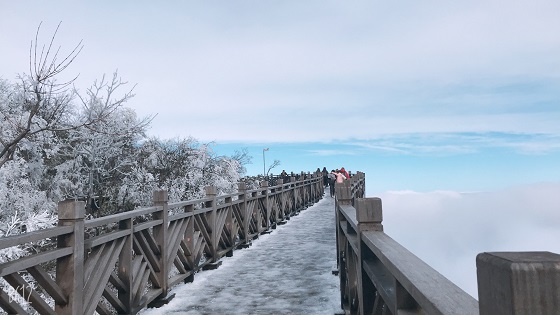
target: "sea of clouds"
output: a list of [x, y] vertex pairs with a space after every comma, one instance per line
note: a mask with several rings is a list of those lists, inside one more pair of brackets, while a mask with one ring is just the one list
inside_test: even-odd
[[476, 273], [476, 255], [481, 252], [504, 251], [547, 251], [560, 253], [560, 182], [550, 182], [514, 187], [497, 191], [485, 192], [462, 192], [438, 191], [423, 193], [411, 191], [388, 191], [381, 194], [383, 204], [384, 228], [386, 233], [471, 295], [478, 299]]

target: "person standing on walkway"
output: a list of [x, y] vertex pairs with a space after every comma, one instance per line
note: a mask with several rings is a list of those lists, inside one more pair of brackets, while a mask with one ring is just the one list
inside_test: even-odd
[[341, 171], [337, 171], [335, 175], [336, 175], [336, 183], [341, 184], [347, 179], [347, 178], [343, 172]]
[[334, 197], [335, 191], [335, 185], [342, 184], [346, 178], [339, 170], [337, 170], [330, 173], [333, 174], [335, 177], [335, 179], [331, 187], [331, 196]]
[[324, 187], [326, 188], [328, 185], [328, 172], [325, 166], [322, 171]]
[[345, 179], [349, 179], [350, 177], [348, 173], [343, 166], [340, 171], [345, 177]]
[[335, 187], [336, 175], [334, 170], [330, 170], [332, 171], [327, 175], [329, 188], [330, 188], [330, 196], [333, 197], [334, 197], [335, 191]]
[[281, 175], [280, 173], [280, 177], [283, 181], [283, 183], [287, 183], [291, 180], [290, 179], [288, 175], [285, 170], [282, 170]]

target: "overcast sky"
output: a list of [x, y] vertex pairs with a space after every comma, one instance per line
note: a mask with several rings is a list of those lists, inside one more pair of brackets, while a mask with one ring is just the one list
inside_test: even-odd
[[[168, 138], [191, 135], [203, 141], [264, 142], [311, 142], [355, 139], [366, 142], [385, 136], [427, 133], [497, 132], [519, 134], [551, 134], [557, 137], [560, 130], [558, 105], [560, 86], [560, 18], [560, 2], [538, 1], [469, 1], [461, 4], [436, 1], [352, 1], [217, 1], [200, 3], [193, 1], [127, 1], [66, 2], [1, 1], [0, 41], [2, 45], [1, 75], [7, 80], [28, 69], [28, 47], [38, 25], [42, 21], [40, 40], [46, 43], [58, 23], [62, 23], [56, 42], [64, 54], [82, 39], [84, 48], [77, 61], [67, 71], [67, 75], [81, 74], [77, 86], [84, 88], [105, 73], [110, 74], [117, 69], [123, 78], [136, 85], [137, 96], [129, 105], [142, 115], [157, 114], [150, 134]], [[540, 140], [538, 149], [545, 149], [552, 144]], [[328, 120], [333, 128], [324, 128]]]
[[[82, 39], [85, 48], [61, 79], [80, 74], [75, 86], [82, 91], [103, 75], [116, 71], [135, 88], [136, 97], [127, 104], [141, 116], [157, 114], [149, 132], [151, 136], [170, 138], [191, 136], [203, 142], [214, 142], [217, 154], [228, 154], [245, 146], [253, 158], [248, 174], [258, 174], [276, 158], [282, 162], [274, 171], [311, 171], [321, 167], [366, 171], [368, 194], [389, 197], [387, 206], [403, 216], [385, 228], [411, 247], [437, 243], [437, 250], [452, 256], [457, 245], [426, 240], [441, 240], [457, 226], [473, 244], [466, 259], [459, 253], [460, 263], [474, 266], [473, 252], [490, 248], [497, 251], [515, 247], [494, 240], [493, 236], [541, 249], [557, 250], [548, 239], [560, 239], [557, 214], [560, 171], [560, 4], [557, 0], [505, 1], [247, 1], [97, 1], [93, 2], [0, 0], [0, 77], [11, 81], [28, 69], [30, 43], [41, 21], [40, 43], [47, 43], [58, 23], [62, 22], [54, 44], [61, 46], [61, 54], [67, 53]], [[429, 223], [447, 228], [418, 239], [417, 229], [426, 210], [431, 214]], [[533, 237], [517, 238], [517, 230], [508, 227], [506, 234], [504, 226], [526, 231], [545, 231]], [[469, 205], [477, 208], [478, 222], [473, 213], [467, 226], [455, 220], [470, 214]], [[516, 217], [508, 217], [509, 212], [526, 216], [525, 230]], [[532, 202], [509, 202], [521, 194]], [[435, 261], [447, 261], [434, 253]]]

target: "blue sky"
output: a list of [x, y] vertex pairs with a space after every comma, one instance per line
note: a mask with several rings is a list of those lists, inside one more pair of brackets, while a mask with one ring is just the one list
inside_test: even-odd
[[453, 280], [464, 284], [473, 296], [474, 256], [484, 250], [546, 250], [558, 252], [560, 171], [560, 4], [557, 0], [508, 1], [482, 0], [457, 2], [427, 1], [287, 1], [117, 1], [76, 2], [68, 1], [0, 1], [0, 77], [11, 81], [28, 68], [29, 45], [41, 20], [40, 42], [46, 43], [59, 22], [63, 21], [55, 42], [63, 54], [83, 39], [84, 47], [78, 58], [59, 79], [80, 75], [75, 86], [82, 91], [103, 75], [116, 71], [135, 88], [136, 97], [127, 104], [141, 116], [156, 114], [149, 135], [167, 138], [191, 136], [205, 143], [211, 141], [217, 154], [229, 154], [246, 147], [254, 158], [248, 174], [262, 173], [262, 149], [267, 147], [266, 162], [282, 161], [276, 171], [314, 171], [317, 167], [357, 169], [367, 174], [367, 195], [385, 197], [386, 231]]
[[329, 170], [344, 167], [350, 170], [365, 172], [368, 178], [372, 178], [368, 183], [368, 193], [373, 194], [388, 190], [412, 190], [419, 191], [450, 190], [464, 192], [496, 190], [529, 183], [550, 182], [558, 181], [560, 174], [559, 156], [556, 150], [559, 138], [546, 135], [491, 134], [461, 133], [463, 134], [445, 134], [407, 135], [371, 140], [350, 140], [343, 142], [321, 143], [265, 143], [256, 145], [243, 143], [225, 144], [218, 144], [214, 147], [217, 152], [232, 153], [241, 146], [245, 146], [253, 157], [252, 164], [248, 165], [248, 173], [259, 174], [263, 173], [263, 148], [268, 147], [269, 151], [265, 152], [266, 166], [278, 159], [282, 164], [271, 171], [277, 175], [281, 170], [314, 170], [318, 167], [326, 166]]

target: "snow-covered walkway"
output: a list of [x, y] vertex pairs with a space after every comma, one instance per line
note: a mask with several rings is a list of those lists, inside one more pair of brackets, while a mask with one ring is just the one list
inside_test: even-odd
[[280, 226], [270, 234], [260, 236], [250, 248], [234, 251], [233, 257], [221, 259], [223, 263], [217, 270], [203, 271], [196, 274], [194, 282], [175, 287], [171, 292], [177, 294], [169, 304], [157, 309], [149, 309], [142, 312], [143, 315], [167, 314], [293, 314], [319, 315], [332, 314], [340, 311], [340, 298], [338, 278], [331, 273], [336, 266], [335, 222], [334, 199], [328, 196], [328, 191], [326, 197], [308, 209], [301, 211], [299, 215], [291, 218], [287, 224]]

